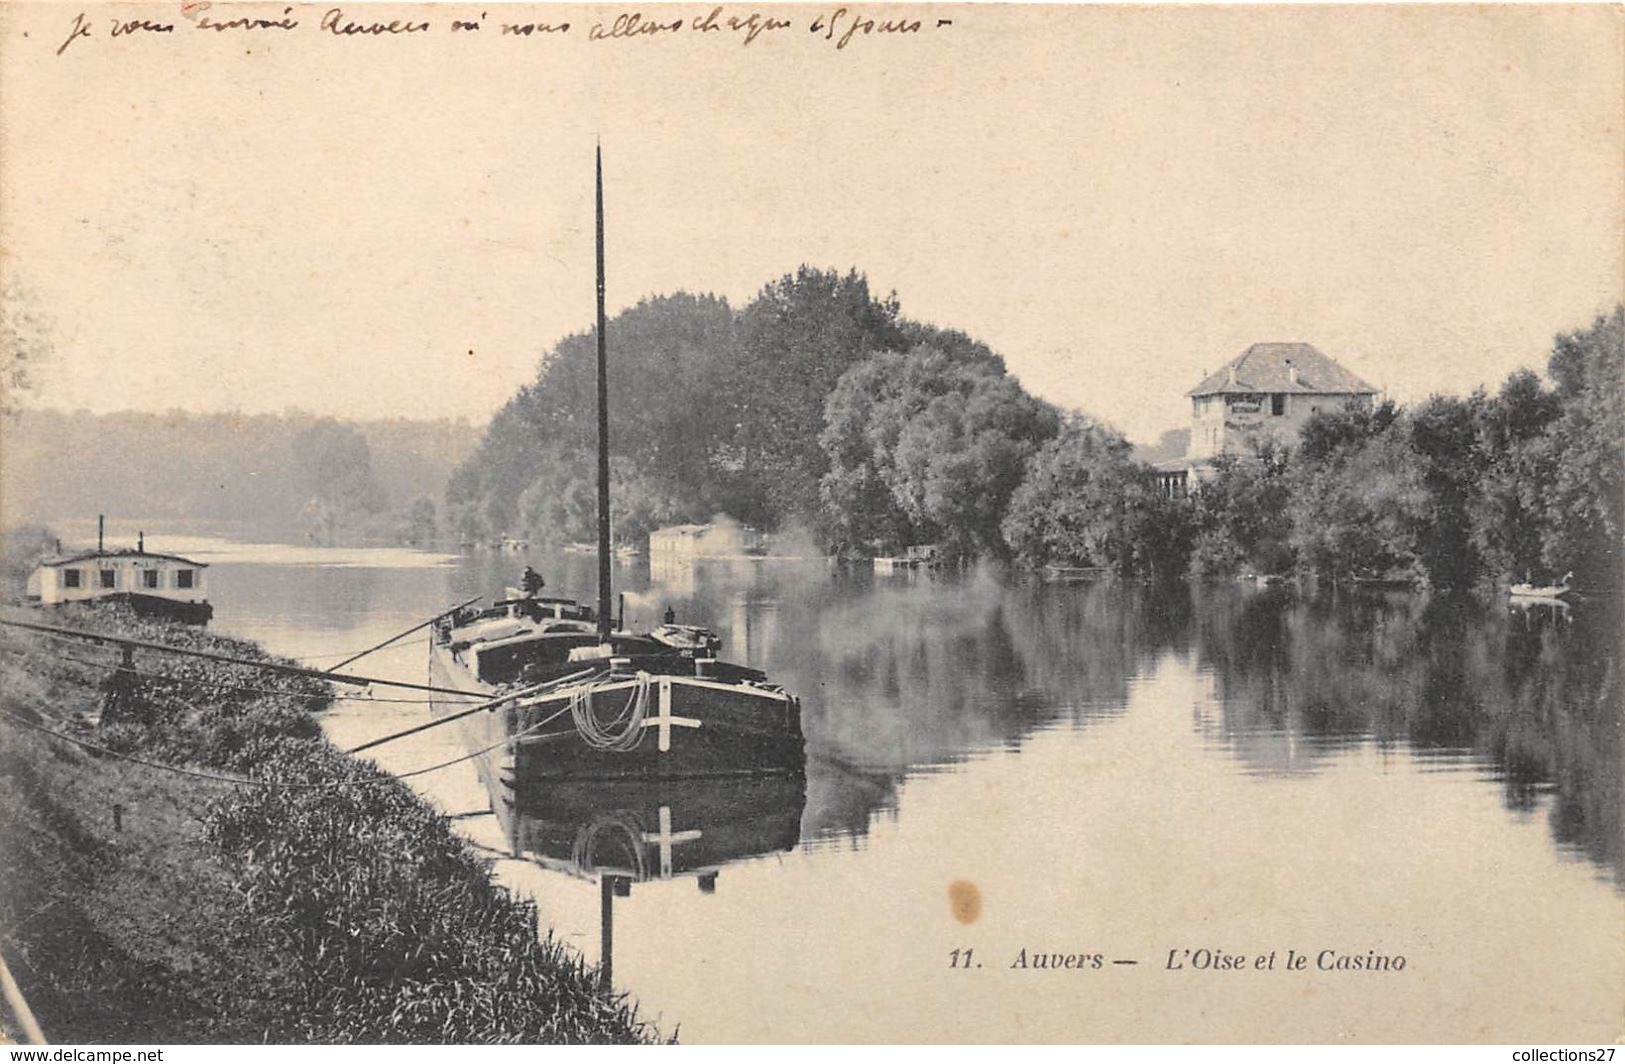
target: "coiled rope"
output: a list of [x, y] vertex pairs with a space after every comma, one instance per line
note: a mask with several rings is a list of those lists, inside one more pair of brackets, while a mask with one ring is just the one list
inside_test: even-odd
[[578, 733], [584, 742], [597, 749], [625, 753], [636, 749], [641, 742], [646, 730], [643, 725], [648, 711], [650, 680], [649, 673], [638, 671], [630, 695], [620, 711], [607, 722], [599, 719], [594, 707], [594, 693], [604, 684], [588, 683], [573, 689], [570, 696], [569, 710]]

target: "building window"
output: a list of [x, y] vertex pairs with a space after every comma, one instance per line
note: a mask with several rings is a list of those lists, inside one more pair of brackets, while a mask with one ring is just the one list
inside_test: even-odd
[[182, 569], [176, 571], [176, 587], [179, 589], [192, 589], [194, 585], [195, 570]]
[[62, 584], [65, 589], [77, 589], [81, 587], [81, 570], [72, 568], [62, 570]]
[[1286, 412], [1286, 395], [1282, 393], [1276, 393], [1271, 395], [1271, 410], [1272, 416], [1283, 416]]
[[155, 589], [159, 588], [159, 574], [158, 570], [152, 569], [142, 570], [142, 587], [149, 589]]
[[99, 572], [99, 586], [103, 589], [114, 589], [116, 586], [116, 570], [112, 569], [101, 569]]

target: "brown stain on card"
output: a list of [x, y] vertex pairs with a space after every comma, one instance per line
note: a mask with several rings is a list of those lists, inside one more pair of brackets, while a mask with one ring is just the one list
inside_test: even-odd
[[948, 894], [951, 912], [956, 920], [963, 924], [972, 924], [979, 918], [982, 908], [982, 901], [979, 889], [973, 882], [962, 880], [955, 880], [948, 885]]

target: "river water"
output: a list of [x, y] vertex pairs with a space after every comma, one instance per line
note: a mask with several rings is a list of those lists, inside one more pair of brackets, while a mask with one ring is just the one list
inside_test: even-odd
[[[504, 825], [468, 761], [411, 781], [489, 856], [502, 883], [537, 900], [554, 932], [597, 963], [606, 902], [613, 916], [613, 982], [684, 1041], [1611, 1041], [1619, 1034], [1625, 974], [1625, 847], [1621, 847], [1620, 621], [1605, 605], [1523, 611], [1392, 593], [1320, 598], [1234, 585], [1165, 592], [1112, 583], [1052, 584], [997, 573], [881, 575], [809, 561], [709, 563], [654, 578], [639, 561], [615, 567], [629, 623], [652, 624], [666, 608], [723, 636], [725, 658], [760, 667], [801, 697], [809, 757], [805, 788], [688, 784], [612, 793], [530, 794]], [[209, 560], [215, 630], [324, 667], [470, 595], [498, 593], [531, 560], [557, 591], [592, 599], [592, 557], [309, 548], [180, 537], [148, 545]], [[346, 747], [429, 718], [426, 707], [382, 687], [327, 714], [328, 735]], [[439, 728], [375, 751], [385, 768], [406, 772], [460, 756], [457, 728]], [[360, 673], [422, 681], [427, 645], [422, 634], [350, 667]]]

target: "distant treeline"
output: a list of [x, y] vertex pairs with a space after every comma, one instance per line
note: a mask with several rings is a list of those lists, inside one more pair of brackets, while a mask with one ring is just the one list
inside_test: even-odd
[[[720, 512], [765, 529], [805, 528], [832, 551], [862, 556], [932, 542], [951, 555], [1008, 557], [1030, 565], [1090, 566], [1155, 577], [1305, 570], [1329, 577], [1412, 576], [1441, 587], [1575, 570], [1581, 583], [1616, 583], [1621, 529], [1621, 311], [1557, 342], [1549, 367], [1550, 387], [1529, 371], [1512, 375], [1498, 394], [1433, 398], [1415, 409], [1323, 414], [1308, 426], [1298, 446], [1225, 461], [1218, 476], [1185, 498], [1163, 498], [1149, 467], [1115, 429], [1029, 396], [988, 347], [958, 332], [908, 320], [894, 298], [875, 298], [863, 275], [803, 267], [768, 284], [741, 310], [714, 296], [681, 294], [648, 298], [609, 321], [613, 519], [618, 538], [630, 542], [665, 524], [705, 520]], [[542, 359], [537, 378], [506, 404], [447, 487], [446, 521], [464, 539], [590, 540], [595, 530], [595, 335], [569, 335]]]
[[301, 413], [261, 415], [120, 412], [103, 415], [20, 409], [7, 417], [1, 491], [6, 524], [108, 514], [132, 517], [168, 517], [241, 522], [266, 535], [295, 535], [323, 542], [372, 540], [427, 544], [437, 536], [438, 506], [450, 473], [476, 444], [480, 430], [460, 421], [376, 420], [353, 423]]

